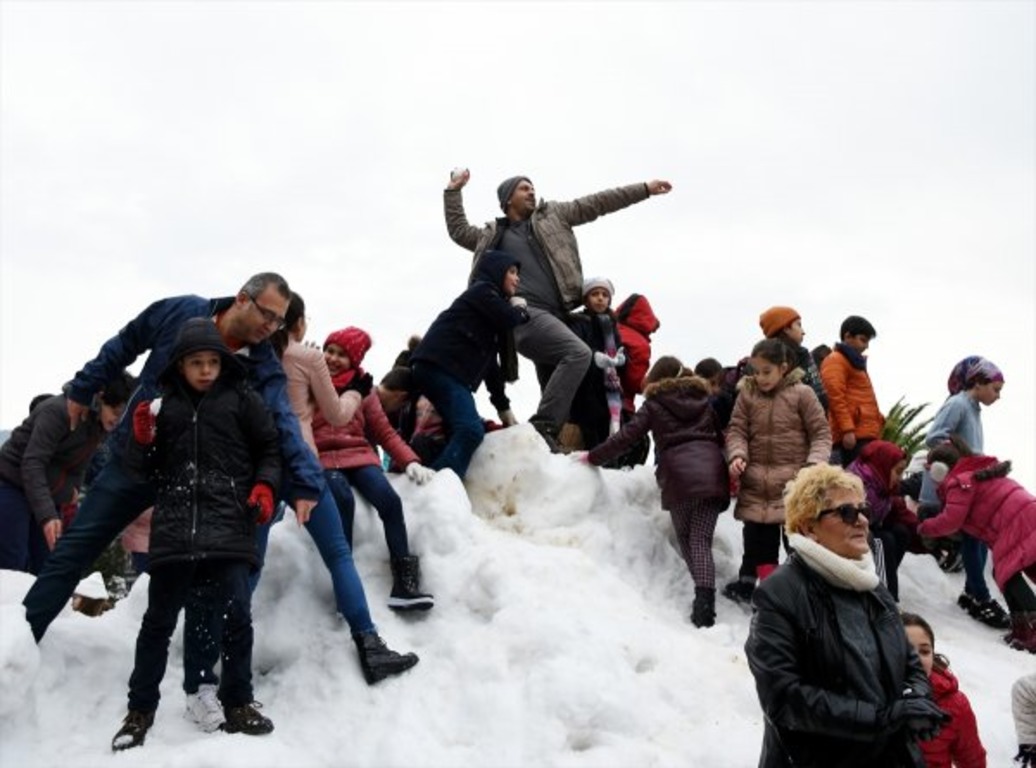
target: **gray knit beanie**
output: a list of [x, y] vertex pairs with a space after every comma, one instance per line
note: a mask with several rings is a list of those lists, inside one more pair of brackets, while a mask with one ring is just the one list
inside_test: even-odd
[[528, 181], [531, 185], [531, 181], [528, 177], [522, 176], [513, 176], [503, 181], [498, 187], [497, 192], [500, 205], [502, 210], [506, 213], [508, 204], [516, 188], [521, 181]]

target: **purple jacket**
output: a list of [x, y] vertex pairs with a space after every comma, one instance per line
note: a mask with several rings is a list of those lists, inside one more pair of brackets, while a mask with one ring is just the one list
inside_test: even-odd
[[670, 510], [682, 501], [700, 498], [729, 498], [729, 480], [723, 453], [723, 439], [717, 416], [710, 405], [708, 383], [696, 375], [658, 381], [644, 388], [645, 401], [632, 418], [619, 432], [589, 452], [589, 463], [599, 465], [622, 455], [650, 431], [656, 447], [656, 478], [661, 490], [663, 508]]

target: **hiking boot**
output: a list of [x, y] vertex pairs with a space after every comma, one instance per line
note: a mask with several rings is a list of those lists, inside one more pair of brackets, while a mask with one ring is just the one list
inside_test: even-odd
[[154, 712], [146, 713], [134, 710], [129, 710], [120, 729], [112, 740], [112, 751], [119, 751], [143, 745], [147, 732], [154, 722]]
[[700, 628], [713, 626], [715, 622], [715, 588], [701, 588], [695, 587], [695, 597], [692, 606], [691, 621], [693, 625]]
[[224, 709], [218, 698], [216, 684], [201, 684], [195, 694], [187, 694], [184, 718], [194, 723], [204, 732], [215, 732], [225, 721]]
[[559, 425], [545, 418], [534, 415], [529, 421], [543, 439], [552, 453], [561, 453], [562, 449], [558, 441], [560, 430]]
[[428, 610], [434, 606], [434, 599], [432, 595], [420, 593], [420, 576], [419, 557], [412, 555], [390, 559], [393, 576], [393, 587], [387, 604], [392, 610], [401, 611]]
[[739, 579], [729, 583], [723, 589], [723, 596], [737, 604], [750, 606], [753, 593], [755, 589], [755, 585], [753, 581]]
[[275, 729], [271, 720], [260, 713], [257, 709], [257, 703], [253, 702], [239, 707], [226, 707], [225, 712], [225, 721], [222, 726], [223, 731], [229, 733], [242, 733], [248, 735], [262, 735], [270, 733]]
[[372, 685], [389, 676], [399, 674], [409, 669], [418, 663], [419, 659], [416, 654], [411, 653], [401, 654], [390, 650], [374, 629], [369, 632], [353, 636], [359, 654], [359, 658], [364, 677], [368, 684]]
[[962, 592], [958, 599], [958, 606], [967, 611], [970, 616], [980, 622], [996, 629], [1007, 629], [1011, 627], [1011, 619], [1003, 607], [993, 597], [981, 602], [966, 592]]
[[1036, 654], [1036, 612], [1020, 612], [1010, 614], [1011, 630], [1003, 639], [1011, 648]]

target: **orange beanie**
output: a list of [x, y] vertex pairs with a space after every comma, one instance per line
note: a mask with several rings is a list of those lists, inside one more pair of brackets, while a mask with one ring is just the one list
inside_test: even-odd
[[782, 330], [790, 325], [796, 320], [801, 319], [800, 315], [795, 309], [785, 306], [775, 306], [768, 309], [761, 314], [759, 320], [759, 324], [764, 334], [768, 338], [772, 338], [777, 336]]

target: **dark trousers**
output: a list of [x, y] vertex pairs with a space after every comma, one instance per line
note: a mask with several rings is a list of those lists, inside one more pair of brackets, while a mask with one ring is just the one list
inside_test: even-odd
[[[463, 480], [474, 453], [484, 438], [485, 429], [470, 389], [458, 379], [438, 366], [425, 362], [417, 362], [413, 367], [413, 375], [418, 388], [434, 406], [441, 418], [450, 437], [441, 454], [431, 466], [434, 470], [451, 469]], [[568, 402], [565, 406], [567, 414]]]
[[[1036, 613], [1036, 596], [1026, 580], [1023, 572], [1019, 572], [1005, 582], [1003, 592], [1010, 614], [1029, 613]], [[1031, 567], [1030, 570], [1036, 571], [1036, 567]]]
[[0, 569], [20, 571], [38, 575], [50, 553], [40, 525], [36, 520], [22, 488], [0, 480]]
[[746, 581], [755, 581], [758, 575], [758, 567], [768, 565], [776, 566], [779, 561], [780, 547], [783, 535], [783, 525], [779, 523], [761, 523], [750, 521], [744, 521], [742, 530], [743, 536], [743, 554], [742, 561], [739, 571], [739, 578]]
[[23, 600], [27, 618], [37, 642], [41, 639], [49, 625], [67, 603], [79, 581], [105, 549], [137, 516], [154, 503], [155, 493], [152, 484], [134, 479], [114, 460], [107, 463], [94, 480], [80, 505], [74, 521], [58, 540], [39, 575]]
[[167, 666], [169, 642], [176, 626], [179, 613], [189, 602], [205, 606], [206, 612], [222, 616], [222, 635], [194, 638], [210, 649], [217, 649], [222, 661], [223, 679], [218, 696], [226, 708], [242, 706], [252, 702], [251, 667], [253, 636], [248, 579], [250, 565], [243, 561], [187, 561], [151, 567], [148, 607], [144, 615], [137, 640], [134, 667], [129, 684], [129, 709], [147, 713], [156, 711], [160, 697], [159, 687]]
[[355, 514], [355, 490], [374, 507], [382, 521], [386, 543], [391, 557], [396, 558], [409, 556], [408, 535], [401, 500], [379, 466], [369, 465], [349, 469], [325, 471], [325, 479], [337, 506], [342, 521], [343, 531], [351, 548], [353, 544], [352, 534]]
[[991, 596], [985, 577], [985, 569], [988, 558], [988, 547], [980, 540], [965, 533], [961, 533], [960, 551], [965, 572], [965, 591], [981, 603], [989, 600]]
[[904, 526], [898, 525], [884, 527], [882, 526], [871, 528], [871, 534], [881, 541], [884, 561], [885, 585], [898, 603], [898, 569], [906, 552], [910, 539], [910, 532]]

